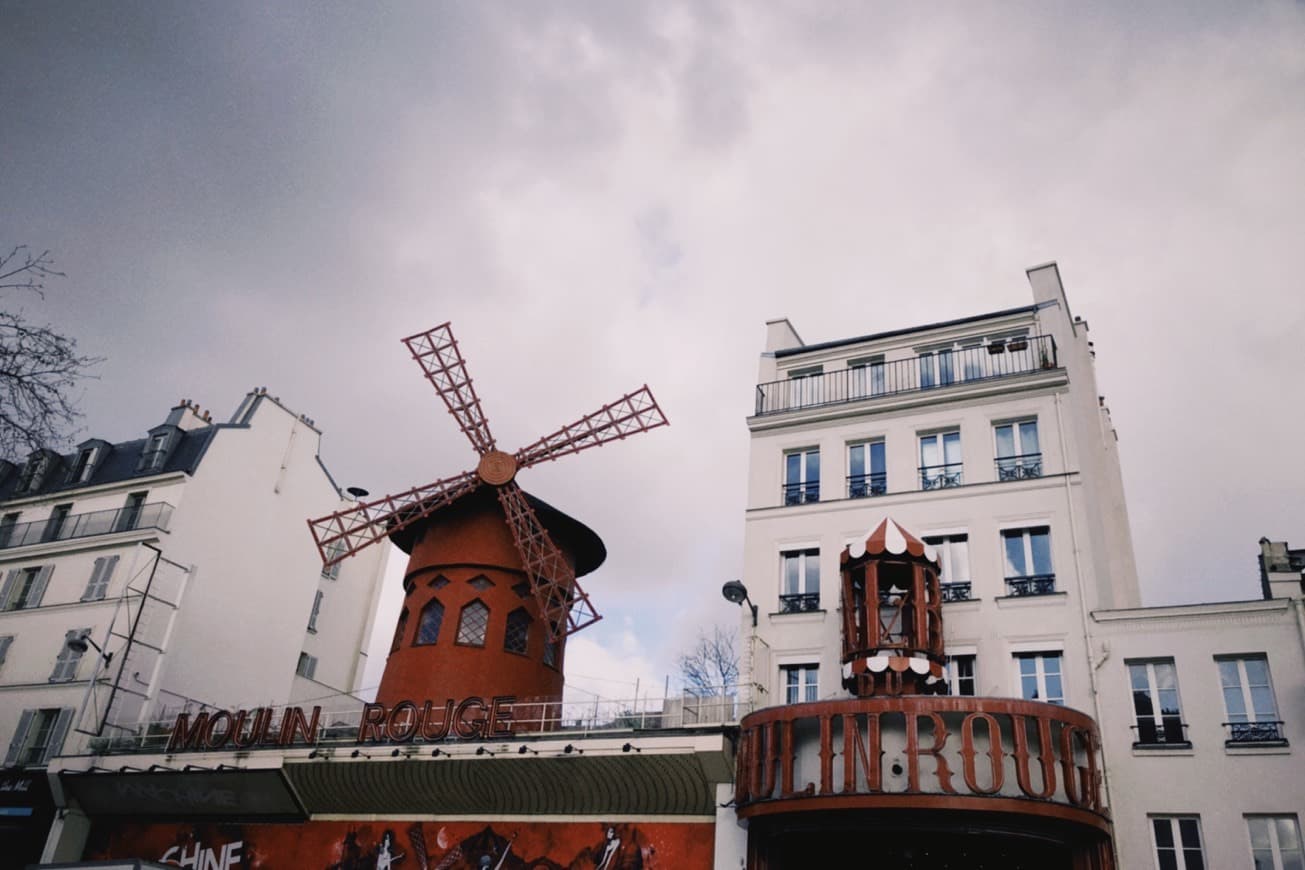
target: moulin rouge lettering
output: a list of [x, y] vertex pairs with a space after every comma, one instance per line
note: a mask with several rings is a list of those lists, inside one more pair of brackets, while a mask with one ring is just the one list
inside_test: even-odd
[[[482, 697], [473, 696], [460, 700], [449, 699], [438, 705], [429, 700], [420, 705], [412, 701], [402, 701], [392, 706], [365, 704], [355, 740], [359, 744], [442, 740], [446, 738], [471, 739], [504, 736], [511, 734], [514, 696], [495, 696], [487, 703]], [[276, 709], [269, 707], [198, 713], [193, 718], [188, 712], [177, 715], [166, 751], [242, 749], [316, 744], [322, 732], [322, 708], [315, 705], [307, 715], [301, 707], [285, 707], [279, 721], [275, 721]]]
[[[1066, 803], [1100, 813], [1100, 771], [1097, 764], [1098, 739], [1092, 729], [1035, 715], [981, 711], [968, 712], [959, 722], [959, 748], [941, 712], [921, 709], [898, 712], [831, 710], [815, 716], [784, 718], [745, 725], [740, 746], [735, 798], [740, 806], [766, 800], [897, 792], [994, 796], [1008, 786], [1011, 773], [1019, 793], [1029, 799]], [[903, 766], [904, 782], [886, 785], [884, 757], [890, 731], [883, 719], [893, 715]], [[819, 779], [800, 786], [795, 782], [798, 759], [809, 755]], [[800, 727], [819, 736], [806, 750], [795, 739], [801, 719], [817, 719]], [[835, 739], [836, 726], [842, 739]]]

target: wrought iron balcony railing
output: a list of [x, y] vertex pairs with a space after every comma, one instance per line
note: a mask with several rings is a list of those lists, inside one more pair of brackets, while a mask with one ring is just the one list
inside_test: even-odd
[[818, 611], [820, 607], [820, 597], [818, 593], [808, 593], [804, 594], [783, 594], [779, 596], [779, 613], [801, 613]]
[[820, 491], [819, 481], [807, 481], [805, 482], [784, 483], [782, 492], [783, 504], [787, 506], [807, 503], [818, 502]]
[[972, 584], [968, 581], [964, 582], [945, 582], [941, 584], [941, 597], [943, 602], [951, 602], [966, 601], [971, 599]]
[[923, 466], [919, 467], [921, 490], [939, 489], [963, 485], [963, 468], [962, 463], [950, 463], [941, 465]]
[[53, 541], [72, 539], [147, 528], [166, 530], [173, 508], [170, 504], [160, 502], [109, 510], [104, 510], [66, 516], [60, 520], [52, 518], [0, 527], [0, 550]]
[[759, 384], [756, 389], [756, 415], [764, 415], [944, 388], [954, 385], [1012, 377], [1058, 366], [1057, 349], [1053, 336], [1033, 336], [1017, 338], [964, 348], [942, 350], [901, 359], [856, 366], [826, 373], [791, 378]]
[[849, 498], [858, 498], [881, 495], [887, 493], [886, 476], [885, 472], [868, 474], [854, 475], [847, 477], [847, 492]]
[[998, 481], [1003, 481], [1017, 480], [1042, 477], [1043, 472], [1042, 453], [1033, 453], [1007, 457], [998, 457], [995, 461]]
[[1191, 744], [1186, 734], [1187, 725], [1175, 716], [1162, 716], [1161, 721], [1157, 722], [1152, 718], [1143, 718], [1130, 728], [1135, 732], [1134, 747], [1138, 748], [1153, 747], [1176, 748], [1189, 748]]
[[1229, 722], [1224, 724], [1228, 731], [1226, 742], [1227, 746], [1244, 745], [1283, 745], [1287, 743], [1282, 727], [1284, 723], [1279, 720], [1264, 720], [1252, 722]]
[[1015, 597], [1035, 596], [1052, 594], [1056, 592], [1054, 574], [1041, 574], [1005, 578], [1008, 596]]

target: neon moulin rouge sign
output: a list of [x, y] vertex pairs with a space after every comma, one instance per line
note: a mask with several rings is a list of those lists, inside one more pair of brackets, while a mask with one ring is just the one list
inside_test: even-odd
[[476, 695], [459, 700], [449, 699], [438, 705], [429, 700], [420, 705], [412, 701], [402, 701], [393, 705], [365, 704], [356, 733], [349, 726], [322, 722], [322, 707], [314, 706], [308, 713], [301, 707], [275, 708], [271, 707], [179, 714], [175, 720], [166, 751], [246, 749], [317, 745], [325, 733], [335, 739], [351, 737], [358, 744], [400, 743], [509, 736], [512, 732], [514, 696], [495, 696], [488, 701]]

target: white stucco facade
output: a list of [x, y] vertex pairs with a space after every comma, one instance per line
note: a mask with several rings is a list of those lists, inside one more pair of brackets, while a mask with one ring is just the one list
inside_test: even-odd
[[[1032, 305], [978, 317], [820, 344], [805, 344], [787, 319], [770, 322], [759, 367], [756, 413], [747, 420], [751, 439], [742, 580], [757, 611], [755, 628], [747, 605], [741, 613], [744, 682], [751, 687], [753, 707], [849, 697], [840, 680], [839, 554], [888, 517], [945, 553], [943, 620], [954, 691], [982, 696], [1029, 697], [1061, 703], [1094, 717], [1102, 731], [1106, 793], [1116, 827], [1120, 868], [1167, 867], [1158, 855], [1155, 826], [1196, 814], [1205, 832], [1205, 867], [1251, 867], [1251, 833], [1297, 824], [1305, 801], [1296, 749], [1305, 738], [1302, 605], [1284, 600], [1142, 609], [1114, 428], [1097, 383], [1087, 324], [1072, 315], [1055, 263], [1029, 269]], [[1134, 747], [1136, 718], [1127, 663], [1175, 660], [1192, 747]], [[1261, 671], [1256, 658], [1268, 660], [1284, 742], [1248, 740], [1266, 733], [1242, 728], [1234, 745], [1221, 691], [1219, 662], [1250, 658], [1251, 680]], [[1299, 589], [1299, 570], [1293, 578], [1266, 579], [1266, 590]]]
[[[54, 464], [41, 486], [25, 487], [26, 463], [8, 463], [0, 482], [0, 599], [0, 748], [7, 749], [6, 766], [38, 766], [58, 754], [83, 751], [97, 741], [128, 736], [148, 721], [203, 704], [224, 708], [275, 704], [351, 693], [358, 690], [388, 548], [372, 548], [325, 574], [305, 521], [348, 504], [317, 457], [321, 434], [310, 420], [258, 389], [246, 396], [228, 423], [218, 424], [185, 401], [143, 440], [114, 445], [92, 439]], [[142, 455], [160, 444], [166, 448], [156, 470]], [[79, 655], [67, 641], [84, 633], [92, 643]], [[107, 663], [94, 645], [113, 655]], [[83, 454], [91, 467], [82, 477]]]

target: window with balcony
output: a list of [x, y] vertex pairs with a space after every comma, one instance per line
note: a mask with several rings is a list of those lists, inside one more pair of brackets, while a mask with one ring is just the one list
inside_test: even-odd
[[940, 563], [940, 577], [942, 598], [944, 602], [968, 600], [972, 598], [972, 589], [968, 561], [968, 534], [952, 534], [946, 535], [924, 537], [924, 542], [934, 547]]
[[1060, 705], [1064, 705], [1064, 692], [1062, 674], [1062, 653], [1057, 652], [1035, 652], [1014, 654], [1021, 697], [1027, 700], [1035, 700]]
[[946, 348], [922, 353], [918, 356], [919, 366], [919, 381], [921, 389], [947, 385], [954, 382], [953, 359], [953, 353], [951, 349]]
[[1007, 481], [1041, 477], [1043, 473], [1042, 455], [1040, 450], [1036, 420], [1001, 424], [994, 426], [997, 480]]
[[816, 611], [820, 608], [819, 567], [819, 550], [814, 548], [781, 552], [781, 584], [779, 600], [779, 613], [796, 613]]
[[977, 656], [973, 654], [960, 654], [947, 656], [947, 668], [948, 694], [955, 696], [975, 696], [977, 692]]
[[317, 658], [305, 652], [301, 652], [297, 663], [296, 670], [296, 675], [309, 679], [314, 679], [315, 675], [315, 671], [318, 660]]
[[460, 644], [483, 647], [486, 641], [486, 636], [489, 619], [489, 607], [477, 599], [466, 605], [462, 610], [460, 616], [456, 642]]
[[21, 514], [18, 512], [12, 512], [3, 515], [0, 519], [0, 548], [9, 546], [13, 538], [14, 532]]
[[437, 643], [444, 613], [444, 606], [438, 599], [431, 599], [423, 608], [421, 612], [415, 641], [415, 645], [428, 645]]
[[67, 521], [72, 509], [72, 503], [67, 503], [54, 506], [50, 517], [42, 534], [42, 541], [52, 541], [60, 539], [64, 534]]
[[1151, 826], [1157, 862], [1160, 870], [1205, 870], [1206, 866], [1203, 849], [1199, 816], [1151, 816]]
[[1266, 656], [1256, 655], [1216, 657], [1228, 720], [1225, 724], [1227, 745], [1284, 745], [1286, 741], [1278, 715]]
[[520, 607], [509, 614], [507, 619], [504, 640], [504, 651], [523, 655], [527, 653], [530, 626], [532, 621], [526, 609]]
[[818, 682], [818, 666], [814, 664], [803, 664], [799, 665], [787, 665], [780, 668], [783, 684], [785, 688], [785, 703], [791, 704], [815, 701], [819, 699]]
[[801, 450], [787, 452], [784, 456], [785, 472], [783, 492], [783, 505], [794, 505], [819, 501], [820, 491], [820, 457], [818, 448], [806, 448]]
[[58, 754], [62, 747], [74, 712], [72, 708], [25, 709], [20, 715], [18, 724], [5, 757], [4, 767], [16, 766], [43, 765]]
[[86, 650], [84, 643], [81, 648], [74, 648], [73, 641], [82, 640], [92, 631], [89, 627], [66, 632], [63, 645], [56, 659], [55, 666], [49, 678], [49, 682], [68, 682], [75, 679], [80, 659]]
[[109, 557], [100, 557], [95, 559], [92, 572], [82, 597], [81, 601], [96, 601], [104, 599], [113, 574], [120, 557], [116, 555]]
[[850, 361], [848, 365], [850, 378], [849, 391], [849, 398], [855, 399], [883, 395], [886, 391], [886, 372], [884, 358], [881, 354], [869, 358]]
[[959, 429], [920, 436], [920, 480], [923, 491], [961, 485], [963, 481], [962, 472], [961, 439]]
[[1051, 594], [1056, 591], [1054, 570], [1051, 558], [1049, 527], [1040, 526], [1030, 528], [1005, 530], [1001, 533], [1004, 553], [1006, 594], [1015, 597]]
[[881, 440], [848, 445], [848, 498], [858, 498], [883, 494], [887, 492], [886, 479], [885, 443]]
[[317, 633], [317, 621], [320, 613], [322, 601], [324, 596], [323, 590], [317, 590], [307, 626], [307, 631], [313, 633]]
[[148, 495], [148, 491], [129, 493], [125, 504], [119, 516], [116, 531], [128, 531], [136, 529], [140, 523], [142, 511]]
[[1190, 747], [1185, 732], [1185, 725], [1182, 721], [1175, 664], [1172, 659], [1127, 662], [1135, 714], [1134, 747]]
[[789, 408], [799, 408], [820, 405], [825, 401], [825, 380], [822, 366], [815, 366], [792, 371], [788, 373], [789, 401]]
[[1255, 870], [1300, 870], [1305, 867], [1305, 852], [1302, 848], [1302, 841], [1298, 818], [1293, 814], [1275, 815], [1246, 815]]
[[0, 611], [11, 611], [39, 607], [53, 569], [54, 565], [46, 565], [15, 569], [8, 572], [3, 586], [0, 590]]

